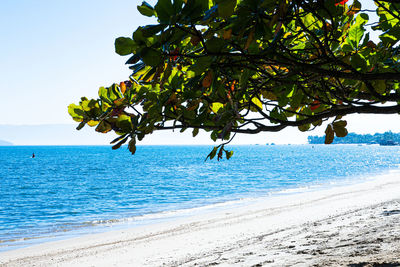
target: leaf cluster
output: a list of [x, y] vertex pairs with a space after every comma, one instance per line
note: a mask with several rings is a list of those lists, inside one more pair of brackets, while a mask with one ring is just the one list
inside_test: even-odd
[[379, 43], [373, 42], [366, 30], [369, 20], [368, 10], [363, 10], [360, 2], [356, 0], [350, 6], [344, 1], [248, 0], [159, 0], [154, 7], [145, 2], [138, 6], [138, 10], [142, 15], [157, 18], [157, 24], [138, 27], [130, 37], [116, 38], [115, 49], [118, 54], [129, 57], [126, 63], [133, 72], [127, 81], [100, 88], [98, 99], [90, 100], [83, 98], [79, 105], [71, 104], [68, 109], [71, 116], [80, 123], [78, 129], [87, 124], [102, 133], [113, 131], [121, 136], [113, 141], [115, 149], [129, 141], [129, 148], [134, 154], [136, 141], [157, 130], [191, 129], [194, 137], [202, 130], [209, 132], [212, 140], [225, 142], [213, 149], [207, 158], [221, 158], [224, 152], [228, 159], [233, 155], [223, 147], [237, 133], [254, 134], [265, 131], [279, 131], [287, 127], [297, 127], [301, 131], [309, 131], [328, 121], [326, 132], [326, 143], [331, 143], [335, 135], [340, 138], [347, 134], [346, 123], [341, 117], [348, 114], [359, 113], [395, 114], [400, 112], [399, 76], [400, 67], [398, 41], [400, 36], [400, 4], [388, 1], [374, 0], [379, 21], [371, 24], [374, 31], [382, 32]]

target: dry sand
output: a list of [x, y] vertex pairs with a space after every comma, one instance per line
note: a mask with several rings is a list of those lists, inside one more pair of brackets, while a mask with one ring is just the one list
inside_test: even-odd
[[275, 196], [240, 207], [191, 217], [170, 222], [98, 234], [84, 236], [72, 239], [47, 243], [27, 248], [0, 253], [0, 266], [212, 266], [216, 265], [225, 266], [400, 266], [400, 174], [393, 173], [364, 183], [290, 195]]

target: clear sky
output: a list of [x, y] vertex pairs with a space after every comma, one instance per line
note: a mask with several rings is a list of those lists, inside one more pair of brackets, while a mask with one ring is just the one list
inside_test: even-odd
[[[1, 0], [0, 33], [0, 90], [1, 96], [0, 115], [0, 125], [74, 124], [67, 112], [67, 106], [73, 102], [78, 102], [81, 96], [97, 97], [98, 87], [125, 80], [131, 71], [124, 64], [127, 58], [117, 55], [114, 51], [114, 39], [120, 36], [130, 36], [138, 26], [154, 23], [151, 19], [140, 15], [136, 7], [142, 1], [134, 0], [34, 0]], [[400, 116], [358, 116], [349, 116], [349, 130], [353, 132], [366, 133], [382, 132], [388, 130], [400, 132]], [[256, 136], [243, 136], [237, 139], [236, 143], [264, 143], [268, 142], [285, 143], [304, 143], [308, 134], [316, 134], [323, 135], [323, 128], [314, 133], [300, 134], [294, 129], [272, 134], [268, 133]], [[159, 133], [148, 139], [145, 143], [189, 143], [193, 141], [188, 133], [183, 137], [178, 134]], [[209, 143], [206, 133], [194, 143]], [[360, 1], [367, 7], [371, 7], [371, 1]], [[149, 4], [155, 4], [156, 0], [148, 0]], [[96, 135], [93, 130], [86, 133]]]
[[139, 14], [135, 6], [141, 2], [133, 0], [56, 0], [1, 0], [0, 31], [1, 35], [0, 50], [0, 86], [2, 103], [0, 107], [0, 124], [39, 124], [72, 123], [67, 111], [67, 106], [73, 102], [78, 102], [80, 96], [96, 97], [99, 86], [108, 85], [118, 81], [124, 80], [130, 75], [130, 71], [125, 64], [126, 58], [121, 57], [114, 52], [114, 39], [120, 36], [131, 36], [132, 32], [139, 26], [149, 24], [151, 20]]

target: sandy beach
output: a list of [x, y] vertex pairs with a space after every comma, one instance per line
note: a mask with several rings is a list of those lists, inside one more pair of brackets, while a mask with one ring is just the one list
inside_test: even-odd
[[137, 227], [42, 244], [26, 248], [0, 253], [0, 266], [212, 266], [216, 265], [225, 266], [400, 266], [400, 174], [392, 173], [362, 183], [296, 194], [272, 196], [244, 206], [157, 224]]

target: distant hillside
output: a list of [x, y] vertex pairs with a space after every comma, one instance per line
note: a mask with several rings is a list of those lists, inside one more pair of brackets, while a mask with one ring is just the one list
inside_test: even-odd
[[7, 141], [1, 140], [0, 141], [0, 146], [11, 146], [14, 144], [12, 143]]
[[[368, 134], [361, 135], [363, 134], [350, 133], [345, 137], [339, 138], [335, 137], [333, 144], [376, 144], [387, 145], [400, 144], [400, 133], [394, 133], [390, 131], [383, 133], [375, 133], [374, 135]], [[308, 144], [324, 144], [325, 136], [308, 136]]]
[[0, 125], [0, 139], [8, 141], [15, 145], [93, 145], [107, 145], [115, 137], [112, 135], [103, 135], [96, 132], [88, 127], [86, 127], [80, 131], [75, 130], [76, 125], [62, 124], [57, 125]]

